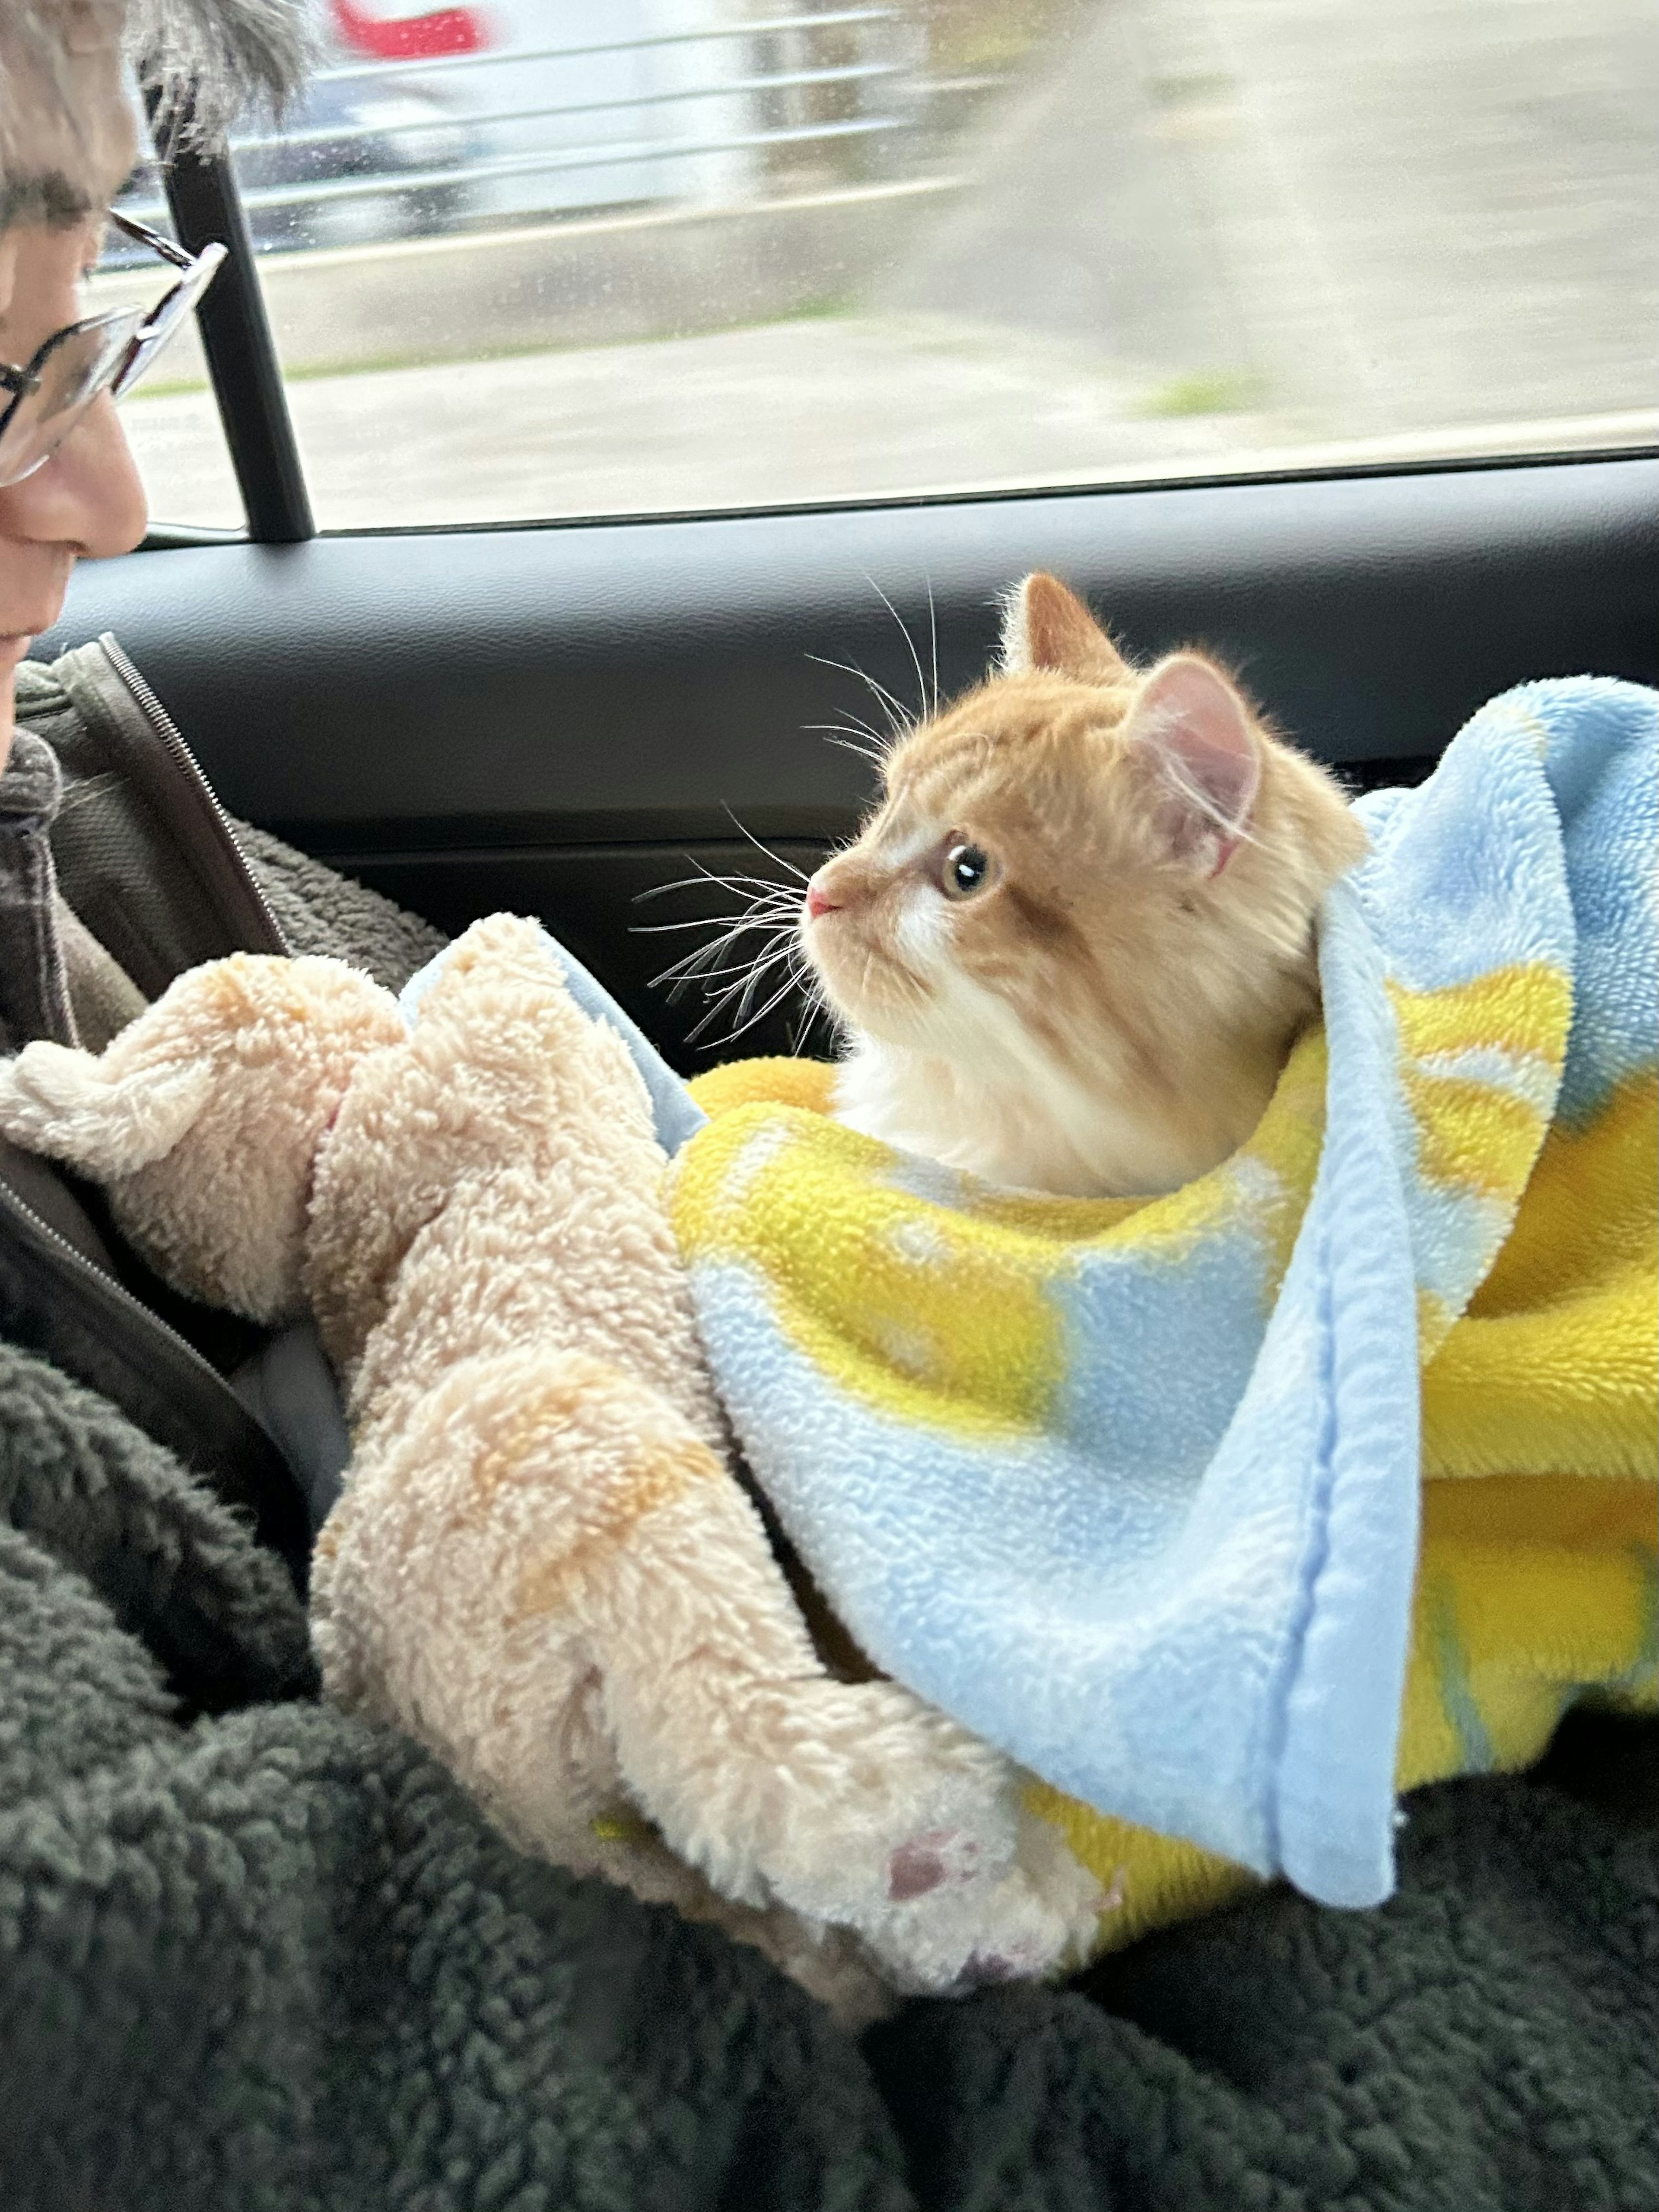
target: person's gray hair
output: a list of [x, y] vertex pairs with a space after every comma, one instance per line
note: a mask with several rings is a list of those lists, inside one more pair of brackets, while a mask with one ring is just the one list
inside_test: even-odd
[[311, 56], [312, 38], [304, 0], [0, 0], [0, 228], [24, 216], [52, 223], [74, 222], [114, 186], [108, 173], [111, 147], [131, 137], [118, 77], [122, 55], [154, 112], [153, 125], [170, 147], [214, 145], [244, 107], [260, 105], [277, 113], [299, 86]]
[[159, 96], [162, 115], [195, 143], [216, 142], [245, 106], [261, 102], [278, 112], [297, 88], [310, 58], [312, 43], [307, 12], [300, 0], [131, 0], [125, 42], [138, 69], [142, 88]]

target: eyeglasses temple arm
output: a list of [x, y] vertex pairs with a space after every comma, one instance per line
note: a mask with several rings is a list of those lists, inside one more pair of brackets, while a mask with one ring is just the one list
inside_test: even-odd
[[109, 220], [127, 236], [148, 247], [177, 268], [188, 269], [197, 257], [157, 232], [115, 210], [110, 210]]

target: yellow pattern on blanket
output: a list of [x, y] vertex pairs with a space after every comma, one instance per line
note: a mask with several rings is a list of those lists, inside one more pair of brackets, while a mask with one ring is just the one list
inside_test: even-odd
[[[1563, 1712], [1577, 1703], [1655, 1710], [1659, 1341], [1655, 1273], [1659, 1270], [1659, 1087], [1648, 1070], [1626, 1079], [1585, 1127], [1553, 1127], [1541, 1144], [1513, 1093], [1514, 1129], [1492, 1123], [1492, 1092], [1428, 1072], [1480, 1043], [1492, 1012], [1468, 990], [1395, 997], [1403, 1048], [1423, 1073], [1409, 1091], [1426, 1172], [1478, 1200], [1480, 1174], [1528, 1176], [1511, 1231], [1467, 1311], [1447, 1328], [1427, 1298], [1419, 1318], [1425, 1364], [1422, 1532], [1397, 1771], [1402, 1790], [1467, 1772], [1520, 1770], [1541, 1756]], [[1115, 1908], [1102, 1917], [1102, 1951], [1217, 1905], [1255, 1881], [1245, 1869], [1188, 1843], [1120, 1822], [1034, 1783], [1031, 1801], [1107, 1885]], [[833, 1069], [820, 1063], [763, 1060], [732, 1064], [697, 1079], [693, 1093], [711, 1118], [761, 1105], [826, 1113]], [[1512, 1048], [1523, 1006], [1557, 1053], [1565, 1011], [1553, 993], [1528, 988], [1510, 991], [1500, 1018]], [[1306, 1081], [1294, 1103], [1281, 1093], [1268, 1117], [1307, 1115]], [[1062, 1202], [1006, 1200], [1002, 1207], [1056, 1212]]]

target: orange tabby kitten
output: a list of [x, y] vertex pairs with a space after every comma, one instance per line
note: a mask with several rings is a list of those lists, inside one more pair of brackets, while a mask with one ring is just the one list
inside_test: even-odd
[[1181, 652], [1142, 672], [1123, 660], [1082, 603], [1051, 575], [1027, 578], [1009, 603], [1000, 672], [902, 738], [884, 763], [884, 799], [856, 841], [812, 876], [799, 918], [802, 945], [849, 1037], [835, 1091], [836, 1117], [853, 1127], [1000, 1184], [1075, 1195], [1149, 1194], [1172, 1188], [1213, 1167], [1248, 1138], [1264, 1110], [1294, 1036], [1318, 1009], [1314, 918], [1324, 892], [1366, 850], [1366, 837], [1329, 775], [1267, 732], [1228, 677], [1207, 658]]

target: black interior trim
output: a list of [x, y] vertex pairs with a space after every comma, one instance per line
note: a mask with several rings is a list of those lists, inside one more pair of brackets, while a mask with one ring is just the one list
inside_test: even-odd
[[151, 522], [138, 550], [149, 553], [214, 545], [242, 544], [249, 542], [247, 529]]
[[[1054, 499], [1141, 495], [1156, 491], [1432, 476], [1659, 459], [1659, 445], [1642, 443], [1526, 453], [1316, 463], [1273, 468], [1255, 464], [1234, 471], [1215, 466], [1199, 471], [1071, 481], [1057, 484], [996, 486], [890, 495], [879, 499], [851, 498], [772, 502], [761, 506], [602, 513], [472, 523], [394, 524], [318, 530], [320, 537], [358, 539], [538, 532], [610, 527], [641, 522], [687, 522], [932, 508]], [[178, 526], [179, 543], [188, 541], [188, 526]], [[173, 526], [156, 526], [164, 538], [173, 536]], [[240, 534], [203, 532], [203, 537]]]

